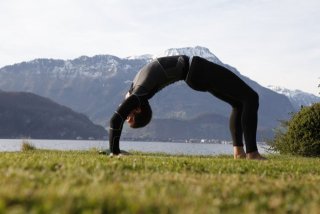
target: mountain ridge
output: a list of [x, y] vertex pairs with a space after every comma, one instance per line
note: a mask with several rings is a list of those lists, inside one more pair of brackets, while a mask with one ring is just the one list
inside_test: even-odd
[[22, 138], [45, 139], [106, 139], [107, 135], [107, 131], [103, 127], [93, 124], [85, 115], [74, 112], [69, 108], [56, 103], [49, 99], [27, 92], [8, 92], [0, 91], [0, 138]]

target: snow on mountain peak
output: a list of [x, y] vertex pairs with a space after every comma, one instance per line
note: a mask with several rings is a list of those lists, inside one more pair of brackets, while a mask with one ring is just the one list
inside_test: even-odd
[[126, 59], [133, 60], [141, 60], [145, 59], [149, 60], [147, 59], [152, 59], [153, 55], [149, 54], [146, 54], [142, 55], [132, 56], [126, 57]]
[[313, 94], [301, 91], [302, 90], [292, 90], [285, 88], [282, 87], [269, 85], [268, 88], [280, 94], [287, 96], [293, 105], [298, 111], [301, 106], [309, 106], [315, 103], [320, 102], [320, 97], [316, 96]]
[[293, 97], [301, 95], [305, 95], [317, 97], [317, 96], [314, 95], [310, 93], [304, 92], [300, 90], [292, 90], [278, 86], [268, 85], [267, 87], [272, 90], [278, 93], [283, 94], [289, 97]]
[[197, 46], [195, 47], [176, 48], [171, 48], [164, 51], [164, 55], [167, 56], [177, 55], [182, 54], [190, 56], [200, 56], [204, 58], [209, 57], [217, 57], [213, 54], [212, 54], [208, 48], [199, 46]]
[[164, 51], [153, 55], [149, 54], [140, 55], [136, 56], [132, 56], [126, 57], [126, 59], [133, 60], [139, 59], [143, 59], [148, 61], [159, 57], [171, 56], [180, 55], [195, 56], [199, 56], [220, 65], [225, 66], [227, 66], [225, 64], [220, 61], [218, 57], [216, 57], [213, 53], [212, 54], [208, 48], [200, 46], [196, 46], [194, 47], [172, 48], [168, 49]]
[[267, 87], [272, 90], [280, 94], [283, 94], [287, 96], [288, 97], [293, 97], [297, 94], [296, 91], [290, 90], [286, 88], [280, 87], [281, 86], [268, 85]]
[[212, 53], [211, 53], [209, 49], [205, 47], [197, 46], [195, 47], [176, 48], [171, 48], [166, 50], [162, 53], [154, 55], [154, 58], [158, 57], [169, 56], [180, 55], [195, 56], [199, 56], [207, 59], [211, 61], [220, 64], [224, 64]]

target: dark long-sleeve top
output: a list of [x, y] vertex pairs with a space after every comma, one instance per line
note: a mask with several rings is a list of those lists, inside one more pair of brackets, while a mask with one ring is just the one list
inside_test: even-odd
[[110, 151], [114, 154], [119, 154], [120, 152], [119, 142], [124, 122], [130, 113], [135, 109], [139, 107], [145, 102], [152, 97], [160, 90], [166, 86], [177, 81], [182, 80], [186, 78], [189, 67], [189, 57], [182, 55], [180, 56], [175, 56], [165, 57], [159, 58], [146, 65], [139, 71], [134, 79], [129, 92], [130, 96], [125, 99], [115, 112], [112, 117], [110, 121], [109, 138], [109, 143]]

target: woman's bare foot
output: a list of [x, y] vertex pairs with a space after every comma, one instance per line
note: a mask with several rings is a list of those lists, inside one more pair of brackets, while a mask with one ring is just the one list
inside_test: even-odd
[[235, 146], [233, 147], [234, 155], [234, 159], [244, 159], [246, 158], [246, 154], [243, 148], [244, 147], [239, 147]]
[[248, 153], [246, 155], [246, 159], [255, 160], [267, 160], [266, 158], [260, 155], [258, 151], [254, 152]]

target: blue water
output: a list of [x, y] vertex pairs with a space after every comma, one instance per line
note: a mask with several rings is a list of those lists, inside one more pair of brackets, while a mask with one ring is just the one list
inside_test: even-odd
[[[120, 146], [121, 150], [131, 151], [152, 152], [158, 152], [172, 154], [200, 155], [208, 155], [233, 154], [233, 148], [231, 144], [217, 144], [195, 143], [185, 143], [163, 142], [149, 142], [127, 141], [121, 141]], [[37, 140], [29, 139], [28, 142], [29, 143], [40, 149], [61, 150], [88, 150], [93, 148], [100, 149], [108, 149], [108, 141], [90, 140]], [[0, 152], [7, 151], [20, 151], [23, 140], [21, 139], [0, 139]], [[264, 144], [259, 144], [259, 151], [262, 153], [266, 153], [267, 146]]]

